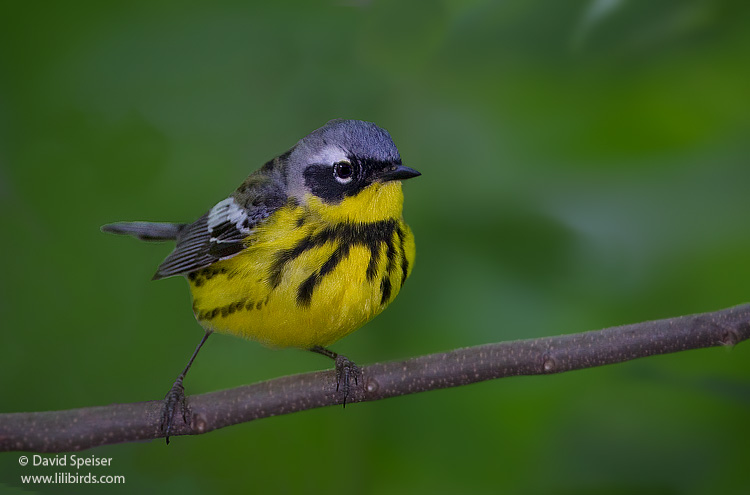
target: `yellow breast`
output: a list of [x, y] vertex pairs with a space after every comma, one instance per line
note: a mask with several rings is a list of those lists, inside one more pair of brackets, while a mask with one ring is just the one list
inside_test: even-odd
[[401, 217], [403, 199], [400, 182], [374, 183], [356, 196], [347, 198], [337, 205], [328, 205], [313, 196], [305, 198], [305, 205], [292, 200], [274, 213], [246, 239], [247, 248], [239, 254], [188, 275], [194, 300], [193, 307], [197, 319], [206, 328], [252, 339], [272, 347], [300, 347], [327, 346], [358, 328], [380, 312], [395, 298], [412, 269], [415, 253], [413, 234]]

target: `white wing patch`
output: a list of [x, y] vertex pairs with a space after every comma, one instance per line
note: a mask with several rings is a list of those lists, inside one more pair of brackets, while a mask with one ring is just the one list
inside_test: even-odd
[[210, 246], [209, 251], [218, 255], [220, 260], [232, 257], [242, 249], [244, 240], [252, 231], [251, 226], [246, 209], [237, 204], [232, 196], [216, 204], [208, 213], [207, 220], [207, 226]]
[[233, 223], [237, 229], [247, 234], [250, 234], [250, 229], [242, 225], [247, 217], [245, 209], [239, 206], [233, 197], [229, 197], [216, 204], [209, 212], [207, 221], [210, 232], [223, 223]]

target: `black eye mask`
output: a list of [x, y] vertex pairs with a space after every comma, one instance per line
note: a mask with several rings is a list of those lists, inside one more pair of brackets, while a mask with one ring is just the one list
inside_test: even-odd
[[398, 164], [370, 159], [361, 159], [350, 156], [348, 161], [342, 161], [332, 165], [328, 164], [313, 164], [308, 166], [303, 173], [305, 185], [313, 194], [329, 204], [336, 204], [341, 202], [345, 197], [354, 196], [379, 178], [381, 174], [394, 168]]

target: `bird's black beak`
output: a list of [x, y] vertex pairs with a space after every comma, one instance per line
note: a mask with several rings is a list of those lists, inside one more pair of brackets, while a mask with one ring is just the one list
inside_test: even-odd
[[385, 170], [379, 174], [379, 177], [383, 182], [397, 180], [404, 180], [422, 175], [418, 171], [400, 164]]

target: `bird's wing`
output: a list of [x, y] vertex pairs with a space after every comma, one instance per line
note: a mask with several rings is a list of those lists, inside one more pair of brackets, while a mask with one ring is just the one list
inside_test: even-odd
[[253, 233], [255, 227], [284, 203], [277, 198], [264, 201], [255, 206], [243, 206], [234, 197], [230, 197], [218, 203], [194, 223], [186, 226], [179, 234], [176, 247], [159, 267], [153, 279], [158, 279], [191, 272], [208, 266], [220, 260], [230, 258], [243, 250], [246, 246], [244, 240]]
[[254, 228], [287, 202], [287, 197], [285, 189], [286, 179], [285, 175], [286, 165], [283, 161], [287, 153], [270, 161], [260, 169], [250, 175], [232, 195], [218, 203], [195, 222], [181, 228], [177, 237], [177, 243], [175, 248], [158, 268], [154, 280], [180, 274], [184, 274], [204, 268], [218, 261], [230, 258], [246, 248], [245, 240], [254, 233]]

